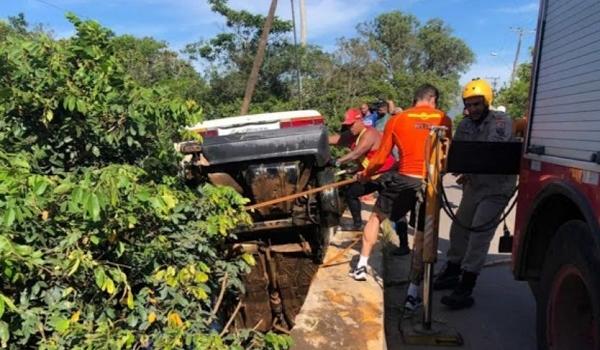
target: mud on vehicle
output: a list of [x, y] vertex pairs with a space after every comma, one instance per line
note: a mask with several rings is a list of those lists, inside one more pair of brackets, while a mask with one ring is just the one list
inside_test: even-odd
[[[333, 168], [325, 166], [330, 159], [327, 128], [320, 113], [313, 110], [304, 110], [233, 117], [206, 121], [190, 128], [203, 136], [203, 143], [187, 142], [178, 145], [180, 152], [188, 155], [183, 165], [183, 174], [190, 185], [206, 181], [216, 185], [229, 186], [250, 200], [250, 204], [260, 203], [334, 182]], [[257, 209], [249, 213], [253, 220], [253, 226], [237, 228], [235, 245], [258, 256], [257, 266], [247, 279], [246, 284], [248, 292], [245, 298], [244, 323], [252, 326], [254, 321], [272, 318], [269, 327], [278, 327], [292, 328], [294, 316], [299, 310], [317, 265], [323, 261], [330, 239], [338, 224], [340, 214], [338, 194], [336, 188], [314, 195]]]

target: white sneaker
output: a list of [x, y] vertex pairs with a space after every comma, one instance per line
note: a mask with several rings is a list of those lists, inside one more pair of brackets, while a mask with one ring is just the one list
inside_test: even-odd
[[351, 276], [354, 280], [359, 281], [366, 281], [368, 273], [367, 272], [367, 267], [365, 266], [361, 266], [356, 268], [351, 271]]
[[422, 306], [422, 300], [419, 296], [415, 297], [409, 294], [406, 298], [404, 306], [405, 310], [413, 312], [415, 311]]

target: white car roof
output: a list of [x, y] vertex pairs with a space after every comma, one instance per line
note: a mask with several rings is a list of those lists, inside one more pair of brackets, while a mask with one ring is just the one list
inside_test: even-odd
[[310, 117], [318, 117], [322, 115], [316, 110], [299, 110], [297, 111], [291, 111], [259, 114], [238, 116], [204, 121], [188, 128], [190, 131], [199, 131], [216, 128], [224, 128], [249, 124], [253, 124], [270, 123], [282, 120]]

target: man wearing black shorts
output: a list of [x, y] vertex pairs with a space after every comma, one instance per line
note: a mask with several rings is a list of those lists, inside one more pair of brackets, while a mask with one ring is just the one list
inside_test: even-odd
[[[430, 128], [434, 126], [446, 126], [449, 133], [451, 129], [451, 120], [441, 111], [436, 109], [439, 92], [434, 86], [427, 84], [418, 88], [415, 93], [415, 102], [414, 106], [401, 113], [394, 116], [386, 125], [380, 147], [365, 170], [359, 174], [360, 181], [368, 181], [384, 163], [394, 147], [397, 147], [399, 155], [397, 172], [389, 172], [382, 175], [378, 180], [381, 184], [381, 189], [374, 209], [364, 229], [362, 240], [362, 246], [359, 260], [355, 268], [350, 271], [354, 280], [366, 281], [368, 260], [373, 247], [377, 241], [380, 222], [388, 217], [392, 222], [404, 216], [414, 207], [423, 182], [425, 162], [425, 150]], [[424, 221], [421, 217], [418, 221], [421, 225]], [[422, 234], [422, 227], [417, 227], [418, 231]], [[419, 212], [419, 216], [425, 215]]]

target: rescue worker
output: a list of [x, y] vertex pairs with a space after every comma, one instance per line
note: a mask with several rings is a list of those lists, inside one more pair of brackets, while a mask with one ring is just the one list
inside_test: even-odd
[[[379, 147], [381, 142], [381, 133], [374, 128], [365, 125], [359, 109], [351, 109], [346, 112], [344, 120], [342, 124], [345, 128], [349, 128], [349, 133], [354, 136], [354, 140], [350, 146], [351, 151], [333, 162], [336, 168], [345, 163], [353, 161], [357, 162], [361, 170], [365, 169], [369, 164], [369, 160], [375, 153]], [[363, 183], [357, 182], [350, 185], [346, 188], [345, 194], [345, 198], [352, 216], [353, 222], [351, 225], [341, 225], [343, 231], [362, 231], [361, 204], [360, 197], [374, 192], [379, 189], [379, 184], [375, 180]], [[395, 163], [395, 159], [390, 155], [385, 161], [384, 165], [379, 169], [378, 173], [382, 173], [391, 170]], [[337, 144], [336, 139], [332, 136], [330, 140]]]
[[[385, 164], [395, 145], [399, 152], [398, 171], [391, 171], [383, 174], [377, 179], [382, 187], [372, 213], [365, 227], [363, 232], [361, 253], [357, 264], [350, 272], [351, 277], [360, 281], [366, 280], [368, 260], [373, 247], [377, 240], [380, 222], [387, 218], [394, 222], [405, 217], [408, 212], [414, 208], [418, 193], [421, 189], [424, 175], [425, 157], [425, 149], [430, 127], [435, 126], [447, 126], [449, 134], [451, 129], [451, 121], [444, 112], [436, 109], [439, 92], [433, 85], [425, 84], [415, 91], [415, 105], [401, 113], [392, 117], [385, 128], [381, 144], [378, 150], [371, 158], [369, 164], [365, 170], [359, 174], [360, 181], [369, 181]], [[418, 229], [422, 236], [424, 210], [419, 211]]]
[[[453, 222], [450, 231], [450, 245], [447, 255], [447, 263], [442, 273], [437, 276], [433, 286], [434, 290], [453, 289], [452, 294], [442, 297], [441, 302], [452, 309], [460, 309], [472, 306], [474, 302], [472, 294], [478, 276], [484, 264], [489, 247], [497, 226], [496, 222], [507, 205], [516, 183], [516, 175], [490, 175], [464, 174], [458, 178], [457, 183], [462, 184], [463, 190], [462, 198], [456, 215], [460, 224]], [[493, 91], [487, 80], [475, 79], [465, 86], [462, 94], [464, 105], [464, 118], [458, 126], [454, 136], [454, 141], [478, 141], [507, 142], [512, 140], [512, 129], [511, 120], [505, 113], [490, 110], [493, 100]]]

